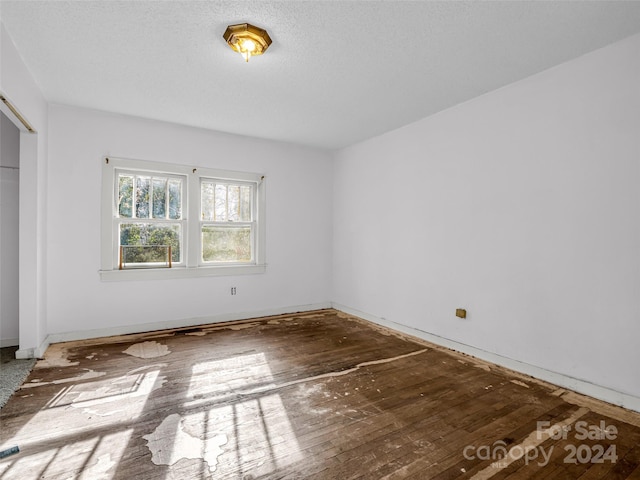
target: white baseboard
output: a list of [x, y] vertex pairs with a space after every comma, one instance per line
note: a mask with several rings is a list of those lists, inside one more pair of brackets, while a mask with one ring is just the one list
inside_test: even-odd
[[8, 338], [6, 339], [0, 339], [0, 348], [18, 346], [19, 344], [19, 339], [17, 338]]
[[35, 354], [35, 349], [33, 348], [28, 348], [26, 349], [18, 349], [15, 354], [16, 359], [25, 359], [38, 358]]
[[[131, 325], [127, 325], [97, 329], [52, 334], [48, 335], [43, 343], [37, 348], [19, 350], [15, 355], [19, 358], [42, 358], [46, 349], [50, 344], [64, 342], [129, 334], [150, 332], [154, 331], [188, 327], [239, 320], [309, 311], [332, 308], [331, 302], [276, 308], [249, 312], [236, 312], [207, 316]], [[23, 356], [18, 357], [19, 352]]]
[[15, 355], [17, 359], [30, 359], [35, 358], [40, 359], [44, 358], [44, 353], [50, 344], [51, 343], [47, 337], [41, 344], [39, 347], [33, 348], [18, 349]]
[[371, 322], [427, 341], [507, 368], [585, 395], [638, 412], [640, 412], [640, 398], [583, 380], [575, 378], [490, 352], [414, 328], [390, 321], [334, 302], [332, 305], [335, 309]]

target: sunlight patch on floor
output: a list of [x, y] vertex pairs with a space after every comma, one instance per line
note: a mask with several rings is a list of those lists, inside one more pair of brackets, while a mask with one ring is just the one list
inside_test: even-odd
[[192, 367], [192, 374], [189, 389], [186, 396], [187, 399], [204, 399], [209, 402], [212, 397], [233, 394], [238, 391], [244, 390], [253, 385], [274, 385], [272, 375], [266, 359], [263, 353], [257, 353], [199, 363]]
[[[127, 402], [118, 404], [121, 409], [125, 408], [131, 414], [136, 405], [140, 403], [143, 407], [147, 396], [154, 390], [161, 388], [166, 381], [164, 377], [158, 379], [159, 369], [148, 372], [132, 372], [123, 376], [111, 379], [76, 384], [66, 388], [60, 392], [47, 404], [48, 409], [70, 405], [76, 408], [92, 407], [123, 400]], [[131, 400], [141, 398], [143, 402], [133, 402]]]
[[[199, 439], [213, 438], [213, 431], [217, 436], [224, 435], [228, 440], [222, 453], [218, 458], [220, 474], [235, 472], [242, 466], [252, 465], [250, 473], [254, 475], [264, 475], [302, 460], [302, 454], [280, 393], [264, 392], [243, 400], [243, 393], [254, 388], [277, 387], [265, 355], [261, 352], [197, 364], [192, 367], [192, 376], [185, 406], [207, 408], [200, 423], [193, 423], [193, 418], [185, 417], [182, 422], [183, 429]], [[191, 456], [176, 454], [179, 448], [174, 446], [172, 461]]]
[[[2, 447], [18, 444], [26, 456], [30, 448], [40, 448], [47, 443], [60, 441], [61, 437], [72, 437], [99, 429], [112, 428], [116, 430], [122, 425], [126, 425], [138, 417], [144, 408], [150, 393], [159, 388], [166, 382], [165, 377], [159, 375], [159, 370], [143, 372], [138, 369], [123, 376], [111, 379], [82, 383], [65, 387], [61, 390], [12, 437], [2, 442]], [[59, 464], [60, 452], [56, 451], [55, 464]], [[68, 415], [76, 415], [71, 421]], [[48, 425], [45, 430], [42, 425]], [[63, 409], [64, 415], [59, 414]]]
[[[110, 480], [114, 477], [116, 468], [134, 429], [128, 429], [119, 432], [106, 435], [102, 437], [98, 436], [68, 444], [58, 448], [52, 448], [38, 452], [28, 447], [23, 449], [20, 454], [13, 462], [4, 465], [0, 473], [2, 480], [25, 480], [25, 478], [77, 478], [83, 480]], [[46, 467], [35, 477], [25, 476], [26, 466], [35, 460]]]

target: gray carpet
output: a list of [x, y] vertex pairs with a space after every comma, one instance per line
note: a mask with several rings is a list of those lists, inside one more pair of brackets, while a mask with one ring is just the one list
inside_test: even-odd
[[4, 406], [12, 395], [22, 384], [37, 361], [35, 359], [21, 360], [15, 360], [15, 354], [17, 347], [0, 348], [0, 409]]

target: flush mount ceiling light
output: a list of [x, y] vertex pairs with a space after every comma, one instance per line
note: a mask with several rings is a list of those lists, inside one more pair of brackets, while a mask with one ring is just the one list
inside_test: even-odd
[[260, 28], [247, 23], [242, 24], [232, 25], [227, 27], [223, 37], [230, 47], [235, 51], [241, 54], [247, 63], [250, 57], [263, 54], [272, 42], [266, 30]]

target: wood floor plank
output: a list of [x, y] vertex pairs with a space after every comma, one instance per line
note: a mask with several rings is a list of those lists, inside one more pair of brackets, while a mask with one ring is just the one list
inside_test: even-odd
[[[318, 311], [52, 345], [20, 389], [0, 412], [0, 445], [20, 444], [20, 453], [0, 460], [0, 479], [214, 479], [431, 479], [483, 478], [487, 479], [578, 478], [582, 480], [638, 478], [640, 470], [640, 414], [624, 411], [483, 362], [397, 333], [333, 310]], [[553, 426], [577, 414], [589, 426], [605, 422], [619, 429], [616, 439], [578, 441], [573, 437], [541, 440], [534, 448], [554, 448], [548, 464], [542, 466], [520, 459], [504, 465], [479, 453], [503, 443], [507, 448], [520, 447], [535, 439], [541, 421]], [[616, 462], [566, 464], [566, 447], [587, 445], [590, 450], [597, 444], [617, 447]], [[471, 445], [473, 456], [464, 453]]]

